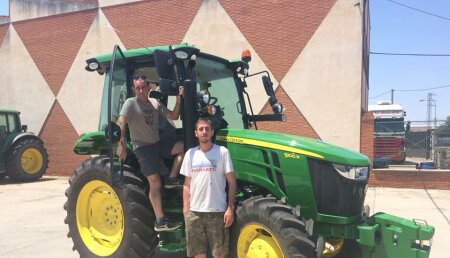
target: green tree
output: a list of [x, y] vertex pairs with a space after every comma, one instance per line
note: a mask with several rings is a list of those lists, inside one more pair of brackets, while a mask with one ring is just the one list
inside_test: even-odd
[[445, 124], [443, 124], [437, 128], [437, 131], [440, 132], [450, 132], [450, 116], [448, 116], [445, 122], [443, 123]]

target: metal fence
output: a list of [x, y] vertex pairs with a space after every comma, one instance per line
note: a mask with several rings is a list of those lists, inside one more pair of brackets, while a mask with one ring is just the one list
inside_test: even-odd
[[[445, 121], [440, 121], [436, 126], [425, 121], [416, 121], [412, 122], [405, 122], [404, 125], [405, 130], [404, 134], [396, 132], [393, 137], [397, 137], [396, 146], [390, 149], [398, 152], [397, 156], [392, 155], [384, 160], [390, 164], [407, 164], [411, 165], [428, 164], [429, 168], [450, 169], [450, 132], [438, 132], [437, 127]], [[388, 155], [382, 155], [387, 151], [382, 149], [382, 148], [386, 149], [386, 146], [381, 144], [380, 134], [374, 133], [374, 151], [376, 159], [378, 153], [378, 160], [383, 160], [381, 156], [390, 156]], [[402, 149], [397, 146], [404, 140], [404, 144], [403, 163], [400, 154]], [[386, 127], [386, 128], [394, 126], [387, 123], [382, 125]], [[395, 141], [391, 140], [392, 144]]]

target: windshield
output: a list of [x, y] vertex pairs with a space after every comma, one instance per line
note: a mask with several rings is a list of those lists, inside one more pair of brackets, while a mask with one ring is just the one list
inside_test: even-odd
[[[235, 80], [234, 79], [232, 71], [223, 63], [203, 57], [199, 57], [196, 59], [195, 74], [197, 85], [197, 91], [208, 89], [212, 98], [217, 98], [217, 102], [213, 105], [219, 106], [224, 115], [223, 117], [228, 124], [228, 128], [235, 128], [240, 129], [244, 128], [241, 111], [241, 106]], [[169, 98], [169, 107], [173, 106], [175, 100]], [[181, 127], [181, 121], [176, 121], [177, 127]]]
[[[213, 98], [217, 98], [217, 102], [213, 104], [219, 106], [224, 115], [223, 117], [228, 124], [228, 128], [235, 128], [239, 129], [244, 128], [241, 111], [241, 105], [235, 80], [232, 71], [227, 67], [225, 63], [214, 60], [200, 55], [196, 60], [195, 73], [195, 78], [197, 82], [197, 92], [207, 88]], [[126, 83], [124, 80], [113, 82], [113, 88], [112, 95], [113, 99], [119, 100], [119, 104], [112, 108], [112, 116], [116, 117], [120, 111], [121, 106], [126, 98], [132, 96], [132, 91], [126, 91]], [[104, 76], [105, 80], [101, 108], [99, 126], [99, 130], [103, 130], [108, 122], [107, 112], [109, 76], [108, 71]], [[159, 80], [154, 66], [134, 66], [134, 72], [145, 75], [152, 80]], [[167, 106], [169, 109], [173, 109], [175, 102], [175, 97], [169, 95]], [[181, 119], [173, 122], [177, 128], [181, 128], [182, 124]]]
[[403, 119], [376, 119], [375, 122], [375, 134], [380, 135], [399, 135], [404, 134], [405, 130], [404, 123]]

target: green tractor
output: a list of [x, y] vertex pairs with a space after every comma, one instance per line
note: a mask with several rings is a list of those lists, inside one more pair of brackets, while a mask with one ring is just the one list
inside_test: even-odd
[[[274, 93], [270, 77], [267, 72], [248, 75], [250, 56], [245, 56], [240, 60], [228, 60], [201, 52], [198, 48], [185, 44], [171, 46], [160, 46], [122, 51], [116, 45], [112, 53], [97, 56], [87, 60], [86, 71], [99, 73], [105, 78], [98, 131], [83, 133], [74, 145], [74, 152], [81, 155], [94, 155], [76, 168], [69, 181], [70, 185], [66, 192], [67, 200], [64, 207], [67, 212], [66, 223], [74, 245], [81, 257], [150, 257], [157, 252], [183, 252], [185, 242], [184, 229], [157, 234], [153, 229], [154, 215], [148, 199], [148, 185], [142, 175], [129, 141], [127, 159], [120, 163], [115, 155], [116, 144], [120, 137], [120, 132], [115, 122], [125, 100], [132, 95], [132, 74], [139, 73], [159, 82], [160, 91], [149, 95], [158, 98], [170, 108], [180, 85], [185, 86], [181, 121], [175, 121], [177, 138], [182, 139], [186, 149], [195, 146], [194, 124], [199, 116], [211, 118], [216, 129], [215, 142], [228, 148], [231, 155], [238, 183], [236, 203], [236, 219], [231, 229], [231, 258], [256, 257], [280, 258], [301, 257], [361, 257], [368, 258], [429, 257], [430, 242], [435, 229], [422, 221], [404, 219], [380, 212], [369, 217], [368, 210], [364, 205], [370, 171], [369, 159], [364, 155], [320, 141], [292, 135], [256, 130], [259, 121], [284, 121], [281, 106]], [[260, 76], [274, 114], [253, 114], [250, 95], [246, 92], [248, 77]], [[164, 213], [182, 222], [182, 190], [164, 189], [162, 193]], [[164, 164], [172, 164], [169, 159]]]
[[48, 166], [48, 155], [42, 140], [31, 132], [27, 132], [27, 126], [21, 124], [20, 116], [20, 112], [14, 110], [0, 109], [0, 177], [8, 176], [13, 180], [23, 182], [27, 182], [36, 180], [42, 177]]

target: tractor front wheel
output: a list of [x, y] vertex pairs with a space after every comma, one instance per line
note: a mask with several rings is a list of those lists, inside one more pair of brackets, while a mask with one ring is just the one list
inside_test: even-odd
[[14, 180], [19, 181], [25, 182], [32, 181], [39, 179], [45, 173], [48, 166], [48, 154], [41, 141], [37, 139], [33, 138], [24, 138], [18, 140], [7, 154], [6, 163], [6, 170], [9, 177]]
[[99, 156], [84, 161], [76, 170], [69, 180], [70, 186], [66, 191], [67, 201], [64, 206], [67, 213], [65, 222], [69, 227], [68, 237], [73, 238], [74, 246], [82, 258], [97, 258], [101, 257], [118, 258], [124, 257], [135, 258], [152, 257], [158, 242], [157, 235], [153, 229], [154, 217], [149, 200], [144, 191], [142, 181], [131, 173], [131, 167], [124, 166], [124, 185], [122, 189], [114, 188], [111, 182], [109, 157]]
[[309, 235], [306, 230], [305, 224], [301, 219], [297, 218], [293, 215], [289, 206], [278, 202], [275, 198], [257, 196], [246, 200], [238, 208], [236, 212], [236, 220], [231, 231], [231, 257], [242, 258], [251, 257], [280, 258], [303, 257], [317, 257], [316, 244]]

